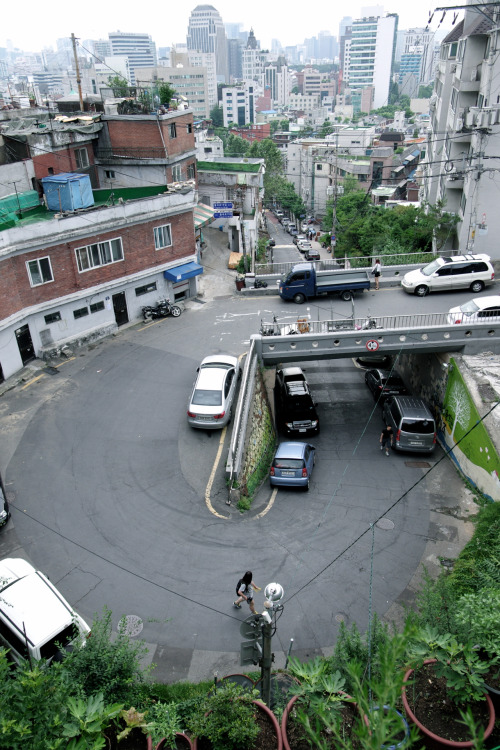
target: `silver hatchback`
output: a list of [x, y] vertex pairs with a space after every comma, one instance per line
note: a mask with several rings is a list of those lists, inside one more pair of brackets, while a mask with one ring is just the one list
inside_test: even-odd
[[203, 359], [198, 369], [198, 375], [193, 388], [187, 411], [188, 422], [193, 428], [208, 429], [219, 429], [227, 425], [230, 420], [240, 371], [238, 359], [230, 355], [220, 354], [209, 356]]

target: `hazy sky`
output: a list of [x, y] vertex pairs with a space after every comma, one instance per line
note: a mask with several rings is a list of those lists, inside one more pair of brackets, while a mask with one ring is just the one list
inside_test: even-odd
[[[24, 0], [20, 7], [10, 1], [3, 4], [0, 31], [0, 47], [10, 40], [14, 46], [27, 51], [39, 51], [45, 46], [54, 46], [57, 38], [70, 36], [72, 32], [81, 40], [107, 38], [107, 33], [113, 31], [149, 33], [158, 46], [170, 46], [174, 43], [185, 43], [189, 16], [196, 2], [175, 3], [171, 1], [153, 3], [149, 0], [143, 2], [123, 0], [119, 3], [100, 0], [87, 0], [83, 5], [67, 2], [48, 6], [36, 0]], [[339, 21], [346, 14], [358, 19], [361, 15], [361, 8], [375, 3], [324, 2], [319, 0], [297, 3], [283, 1], [255, 0], [240, 3], [233, 0], [217, 0], [211, 4], [221, 13], [223, 22], [242, 22], [242, 29], [247, 31], [252, 27], [263, 48], [269, 48], [273, 38], [279, 39], [283, 46], [301, 44], [305, 38], [315, 36], [322, 29], [338, 36]], [[409, 0], [388, 0], [382, 4], [385, 12], [398, 13], [400, 29], [416, 26], [425, 26], [429, 17], [430, 5]], [[436, 31], [442, 13], [437, 12], [430, 27]], [[452, 13], [448, 12], [443, 27], [451, 28]]]

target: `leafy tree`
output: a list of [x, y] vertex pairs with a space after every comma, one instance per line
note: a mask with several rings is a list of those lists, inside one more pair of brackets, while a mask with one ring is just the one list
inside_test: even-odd
[[434, 87], [432, 82], [432, 84], [426, 85], [420, 85], [419, 87], [418, 94], [418, 98], [429, 98], [432, 96], [433, 90]]
[[158, 93], [160, 98], [160, 103], [168, 108], [171, 100], [176, 93], [174, 88], [169, 82], [161, 83], [158, 89]]
[[212, 122], [214, 128], [223, 127], [223, 108], [217, 105], [215, 105], [210, 111], [210, 118]]
[[332, 124], [329, 120], [325, 120], [319, 132], [320, 137], [325, 138], [325, 137], [333, 132], [333, 126]]
[[225, 152], [227, 156], [246, 156], [248, 152], [250, 146], [248, 141], [239, 136], [230, 133], [227, 139], [226, 148]]
[[294, 86], [292, 89], [291, 93], [294, 94], [299, 94], [299, 90], [298, 86]]
[[115, 97], [125, 97], [129, 96], [129, 85], [128, 81], [119, 75], [113, 76], [108, 76], [108, 83], [109, 87], [113, 89], [113, 93]]

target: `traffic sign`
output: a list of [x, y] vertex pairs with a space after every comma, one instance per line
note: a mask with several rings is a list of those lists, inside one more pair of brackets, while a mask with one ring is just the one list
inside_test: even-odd
[[379, 349], [379, 345], [378, 341], [371, 339], [366, 342], [366, 349], [372, 352], [376, 351]]
[[251, 615], [242, 622], [240, 626], [240, 634], [245, 638], [249, 639], [253, 639], [257, 638], [261, 636], [262, 632], [260, 624], [260, 615]]
[[214, 212], [214, 219], [221, 218], [232, 218], [233, 216], [233, 212], [231, 211], [225, 211], [221, 212]]
[[233, 209], [233, 202], [214, 202], [213, 207], [216, 209]]

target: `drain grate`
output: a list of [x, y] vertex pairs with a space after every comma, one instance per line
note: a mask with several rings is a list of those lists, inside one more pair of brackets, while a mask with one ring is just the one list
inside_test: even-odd
[[143, 619], [136, 615], [127, 615], [121, 618], [118, 628], [126, 635], [130, 637], [136, 636], [142, 632], [143, 628]]
[[44, 368], [44, 372], [50, 375], [60, 374], [60, 371], [55, 367], [51, 366], [47, 366]]
[[406, 460], [405, 465], [410, 468], [431, 468], [431, 466], [428, 462], [424, 461], [407, 461]]

